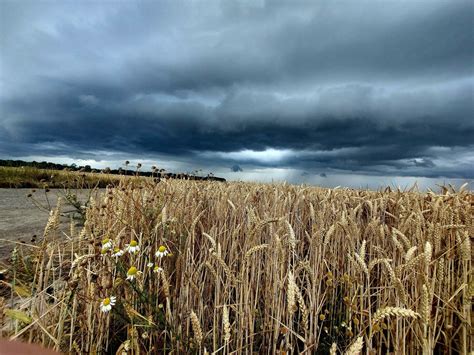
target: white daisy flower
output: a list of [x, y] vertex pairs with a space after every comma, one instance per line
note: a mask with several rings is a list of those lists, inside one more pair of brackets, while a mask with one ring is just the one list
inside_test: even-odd
[[153, 271], [154, 273], [158, 273], [164, 270], [162, 269], [164, 268], [158, 267], [160, 266], [155, 266]]
[[112, 255], [112, 257], [116, 257], [117, 258], [123, 255], [124, 253], [124, 251], [119, 248], [114, 248]]
[[116, 302], [116, 297], [112, 296], [111, 296], [103, 299], [100, 306], [100, 310], [105, 313], [110, 311], [115, 304]]
[[130, 254], [134, 254], [139, 251], [140, 248], [137, 241], [133, 240], [130, 242], [131, 243], [126, 245], [126, 249]]
[[148, 268], [152, 268], [154, 265], [154, 263], [150, 262], [146, 264], [148, 265], [147, 266]]
[[141, 270], [140, 272], [135, 266], [131, 266], [127, 272], [127, 278], [125, 279], [132, 281], [139, 275], [141, 274]]
[[106, 238], [102, 240], [102, 249], [109, 250], [107, 249], [111, 249], [113, 244], [111, 239], [107, 238]]
[[162, 245], [161, 245], [158, 250], [155, 254], [156, 257], [163, 257], [169, 254], [169, 253], [166, 247]]

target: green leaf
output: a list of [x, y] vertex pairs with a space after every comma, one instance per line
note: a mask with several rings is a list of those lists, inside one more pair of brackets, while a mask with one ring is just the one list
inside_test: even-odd
[[18, 320], [26, 324], [28, 324], [32, 322], [32, 320], [25, 312], [18, 310], [11, 309], [7, 309], [3, 312], [5, 312], [5, 315], [15, 320]]

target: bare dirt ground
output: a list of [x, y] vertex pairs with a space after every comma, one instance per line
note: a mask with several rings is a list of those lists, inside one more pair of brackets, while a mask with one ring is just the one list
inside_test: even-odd
[[[58, 196], [61, 196], [62, 190], [57, 190], [53, 189], [45, 195], [44, 190], [37, 190], [33, 195], [34, 198], [44, 209], [37, 206], [33, 203], [32, 199], [27, 197], [32, 189], [0, 189], [0, 261], [8, 257], [14, 247], [18, 243], [34, 244], [40, 241], [47, 221], [49, 216], [49, 209], [56, 206]], [[85, 202], [90, 192], [89, 190], [77, 190], [78, 201]], [[70, 218], [65, 217], [61, 217], [61, 230], [68, 230]], [[65, 203], [61, 212], [71, 211], [73, 208]], [[36, 236], [36, 242], [32, 241], [33, 236]]]

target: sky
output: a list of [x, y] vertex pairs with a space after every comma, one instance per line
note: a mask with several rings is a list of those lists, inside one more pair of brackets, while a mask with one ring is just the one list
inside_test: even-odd
[[41, 160], [98, 167], [119, 167], [126, 160], [149, 167], [155, 165], [176, 172], [210, 172], [231, 180], [258, 181], [283, 181], [327, 186], [378, 187], [386, 185], [407, 186], [417, 182], [422, 188], [448, 182], [460, 184], [474, 180], [474, 2], [460, 0], [258, 1], [56, 1], [0, 0], [0, 159]]

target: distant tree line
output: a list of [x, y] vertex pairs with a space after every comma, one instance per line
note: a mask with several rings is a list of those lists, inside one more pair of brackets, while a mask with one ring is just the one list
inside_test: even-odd
[[76, 168], [75, 163], [71, 166], [49, 162], [44, 161], [42, 162], [35, 162], [37, 161], [28, 162], [20, 160], [0, 160], [0, 166], [11, 167], [32, 167], [41, 169], [62, 170], [73, 167]]
[[138, 165], [136, 170], [126, 169], [121, 168], [115, 169], [106, 168], [102, 170], [94, 169], [89, 165], [81, 166], [74, 164], [68, 165], [49, 162], [44, 161], [40, 162], [34, 161], [30, 162], [19, 160], [0, 160], [0, 166], [9, 167], [29, 167], [41, 169], [58, 170], [72, 171], [88, 173], [90, 172], [95, 173], [103, 173], [115, 175], [130, 175], [150, 177], [161, 178], [167, 179], [168, 178], [178, 179], [199, 180], [226, 181], [224, 178], [215, 177], [212, 173], [206, 176], [200, 176], [184, 173], [170, 173], [163, 170], [165, 169], [158, 169], [154, 166], [151, 172], [147, 171], [140, 171], [141, 164]]

